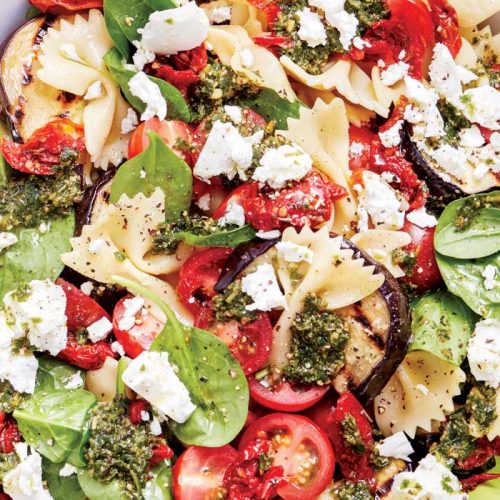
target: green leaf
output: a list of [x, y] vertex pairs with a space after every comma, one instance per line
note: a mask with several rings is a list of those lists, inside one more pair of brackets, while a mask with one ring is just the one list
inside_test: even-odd
[[[436, 229], [434, 241], [436, 251], [445, 256], [461, 259], [470, 259], [486, 257], [500, 251], [500, 191], [489, 193], [481, 194], [457, 200], [449, 204], [441, 215]], [[470, 206], [471, 202], [475, 203], [480, 208], [472, 213], [470, 222], [465, 229], [461, 229], [456, 226], [456, 221], [460, 219], [461, 212], [465, 207]]]
[[37, 391], [49, 391], [55, 389], [64, 389], [70, 378], [79, 373], [82, 377], [82, 386], [83, 382], [84, 372], [56, 358], [48, 356], [43, 356], [38, 359], [39, 363], [37, 374], [36, 385]]
[[82, 389], [70, 390], [57, 389], [49, 391], [38, 390], [13, 413], [18, 425], [23, 439], [39, 453], [54, 463], [68, 462], [75, 466], [80, 467], [86, 465], [83, 456], [83, 447], [88, 439], [89, 411], [97, 402], [95, 395]]
[[[146, 105], [143, 101], [132, 94], [129, 87], [129, 80], [137, 73], [132, 70], [128, 69], [124, 66], [124, 61], [117, 49], [113, 49], [104, 56], [104, 60], [108, 68], [116, 82], [120, 87], [128, 102], [137, 110], [142, 113], [146, 110]], [[147, 77], [158, 86], [162, 95], [168, 103], [168, 118], [182, 120], [188, 123], [191, 119], [189, 108], [183, 96], [177, 88], [166, 81], [150, 76]]]
[[86, 496], [79, 484], [76, 473], [70, 476], [64, 477], [59, 476], [59, 472], [64, 465], [64, 463], [56, 464], [45, 458], [42, 458], [42, 479], [48, 483], [49, 491], [54, 500], [84, 500]]
[[0, 299], [8, 292], [17, 288], [22, 284], [35, 279], [46, 279], [55, 280], [65, 267], [60, 258], [61, 254], [71, 250], [70, 238], [74, 235], [75, 223], [75, 216], [71, 213], [69, 216], [48, 221], [46, 232], [41, 233], [38, 228], [20, 229], [14, 231], [18, 238], [18, 242], [5, 250], [0, 255]]
[[447, 287], [450, 292], [459, 297], [475, 312], [484, 317], [492, 316], [496, 317], [500, 317], [500, 287], [495, 287], [492, 291], [485, 288], [483, 273], [487, 265], [491, 265], [500, 268], [500, 253], [476, 260], [455, 259], [451, 257], [445, 257], [436, 252], [436, 257], [439, 268]]
[[[12, 168], [8, 164], [2, 154], [0, 154], [0, 187], [5, 185], [9, 178], [12, 172]], [[0, 122], [0, 137], [6, 135], [10, 138], [10, 133], [3, 122]]]
[[25, 14], [25, 20], [30, 20], [40, 16], [44, 14], [37, 8], [33, 6], [30, 6], [27, 10]]
[[467, 355], [467, 343], [473, 332], [476, 319], [475, 314], [457, 297], [447, 292], [439, 291], [426, 294], [415, 301], [412, 305], [412, 339], [409, 345], [408, 351], [424, 350], [459, 367]]
[[254, 97], [241, 100], [237, 103], [241, 106], [247, 107], [258, 113], [268, 121], [275, 121], [279, 129], [284, 130], [288, 130], [288, 118], [299, 118], [299, 113], [300, 109], [303, 104], [299, 101], [291, 102], [286, 99], [281, 97], [277, 92], [271, 89], [263, 89]]
[[[191, 203], [192, 185], [193, 181], [191, 171], [187, 164], [174, 153], [170, 149], [156, 133], [149, 132], [150, 143], [147, 149], [122, 165], [117, 172], [112, 182], [110, 196], [111, 203], [116, 203], [124, 193], [131, 199], [140, 192], [149, 197], [159, 187], [165, 195], [165, 212], [167, 221], [177, 219], [182, 211], [189, 209]], [[145, 175], [141, 175], [144, 169]]]
[[156, 465], [149, 473], [151, 479], [147, 481], [144, 491], [144, 498], [159, 500], [173, 500], [173, 495], [171, 490], [172, 480], [172, 472], [169, 460], [164, 460]]
[[[87, 469], [80, 469], [78, 472], [78, 481], [81, 488], [89, 500], [125, 500], [129, 498], [121, 488], [118, 479], [105, 484], [93, 479]], [[70, 498], [66, 499], [70, 500]]]
[[251, 226], [247, 225], [242, 227], [228, 230], [221, 230], [208, 235], [198, 235], [187, 232], [180, 232], [175, 234], [176, 239], [184, 241], [193, 246], [206, 247], [235, 247], [241, 244], [253, 240], [256, 234], [256, 232]]
[[151, 351], [167, 352], [172, 363], [178, 367], [178, 376], [189, 391], [192, 401], [197, 407], [189, 419], [182, 425], [171, 421], [170, 426], [174, 433], [184, 444], [213, 447], [223, 446], [233, 440], [243, 427], [247, 416], [249, 396], [248, 385], [242, 369], [223, 342], [207, 331], [186, 326], [179, 322], [175, 315], [158, 297], [142, 286], [118, 276], [113, 276], [115, 282], [153, 302], [160, 308], [167, 318], [166, 326], [155, 339], [151, 347]]

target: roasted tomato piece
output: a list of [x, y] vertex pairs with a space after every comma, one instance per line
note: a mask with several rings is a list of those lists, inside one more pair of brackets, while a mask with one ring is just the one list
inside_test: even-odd
[[57, 119], [36, 130], [25, 144], [16, 143], [4, 137], [0, 139], [0, 146], [2, 154], [11, 167], [21, 172], [39, 175], [52, 175], [56, 173], [54, 168], [61, 163], [61, 155], [66, 150], [74, 150], [82, 153], [85, 149], [83, 134], [83, 128], [67, 119]]
[[303, 416], [280, 413], [275, 413], [263, 417], [252, 423], [243, 434], [239, 446], [240, 451], [246, 450], [249, 445], [257, 440], [267, 439], [271, 441], [270, 458], [274, 467], [282, 467], [286, 484], [278, 486], [277, 492], [280, 497], [286, 500], [297, 500], [316, 497], [324, 491], [332, 478], [335, 464], [335, 460], [332, 447], [327, 436], [314, 422]]
[[175, 500], [205, 500], [209, 498], [224, 498], [223, 479], [227, 468], [236, 460], [238, 453], [233, 447], [227, 445], [219, 448], [209, 448], [194, 446], [190, 446], [180, 455], [173, 468], [173, 489]]
[[281, 7], [280, 7], [278, 2], [271, 0], [249, 0], [248, 4], [249, 3], [258, 9], [264, 12], [266, 16], [268, 24], [272, 25], [275, 21], [281, 11]]
[[132, 326], [126, 325], [127, 321], [123, 321], [127, 314], [126, 301], [132, 299], [131, 294], [121, 299], [116, 305], [113, 312], [113, 330], [116, 337], [123, 347], [126, 354], [132, 358], [136, 357], [142, 352], [149, 349], [154, 339], [161, 331], [164, 325], [155, 318], [146, 308], [143, 308], [134, 315], [134, 322]]
[[81, 10], [85, 10], [93, 8], [103, 8], [103, 0], [29, 0], [31, 4], [43, 12], [48, 12], [52, 14], [63, 14]]
[[109, 344], [105, 341], [99, 341], [95, 343], [89, 343], [81, 344], [73, 333], [68, 332], [67, 343], [66, 348], [57, 355], [58, 358], [72, 365], [85, 370], [96, 370], [102, 367], [107, 357], [115, 358], [116, 356]]
[[464, 479], [460, 479], [461, 487], [462, 485], [462, 490], [466, 493], [470, 492], [476, 489], [477, 487], [485, 482], [500, 478], [500, 473], [480, 473]]
[[349, 138], [350, 142], [349, 155], [349, 168], [353, 171], [364, 170], [369, 169], [372, 156], [372, 144], [378, 135], [365, 127], [359, 127], [351, 125], [349, 129]]
[[14, 450], [14, 444], [21, 441], [21, 435], [17, 426], [15, 419], [8, 415], [0, 411], [0, 453], [12, 453]]
[[309, 385], [293, 385], [286, 381], [279, 381], [274, 383], [266, 378], [259, 380], [253, 376], [248, 378], [250, 393], [252, 400], [267, 408], [279, 411], [298, 412], [310, 407], [317, 403], [328, 391], [329, 386]]
[[459, 33], [458, 16], [456, 11], [452, 5], [446, 0], [430, 0], [431, 16], [434, 24], [434, 28], [436, 43], [442, 43], [446, 45], [454, 58], [456, 57], [459, 52], [462, 45], [462, 40]]

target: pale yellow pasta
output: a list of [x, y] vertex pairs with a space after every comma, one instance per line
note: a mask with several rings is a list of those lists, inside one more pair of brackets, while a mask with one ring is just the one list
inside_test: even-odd
[[[270, 88], [292, 101], [297, 98], [278, 59], [268, 50], [255, 44], [243, 27], [237, 26], [211, 26], [207, 39], [213, 51], [225, 65], [231, 66], [233, 70], [240, 74], [244, 74], [259, 86]], [[250, 64], [244, 59], [250, 59]]]
[[312, 109], [301, 108], [299, 119], [288, 119], [288, 130], [277, 132], [301, 146], [313, 159], [315, 166], [336, 183], [344, 187], [351, 194], [335, 203], [334, 230], [339, 233], [344, 233], [349, 230], [351, 221], [356, 218], [356, 205], [348, 181], [350, 176], [349, 165], [349, 140], [348, 129], [349, 125], [343, 101], [337, 97], [328, 104], [318, 99]]
[[466, 28], [475, 26], [486, 20], [493, 15], [500, 11], [500, 0], [450, 0], [450, 4], [456, 9], [459, 20], [459, 25]]
[[232, 7], [231, 24], [242, 26], [247, 31], [250, 36], [258, 36], [267, 30], [267, 22], [264, 14], [255, 7], [251, 5], [245, 0], [233, 0]]
[[382, 82], [380, 69], [376, 66], [373, 66], [371, 74], [373, 86], [376, 98], [381, 105], [388, 108], [394, 103], [396, 103], [401, 96], [404, 95], [406, 89], [403, 80], [391, 86], [387, 86]]
[[376, 115], [374, 111], [368, 110], [360, 106], [345, 102], [346, 112], [348, 119], [350, 124], [360, 127], [369, 124], [371, 120], [375, 119]]
[[402, 277], [406, 275], [399, 266], [393, 262], [393, 252], [408, 245], [412, 241], [410, 236], [407, 232], [386, 230], [371, 229], [367, 231], [359, 233], [351, 237], [351, 241], [359, 248], [364, 251], [374, 259], [384, 265], [391, 273], [396, 278]]
[[179, 252], [171, 256], [153, 256], [149, 254], [151, 238], [145, 227], [152, 227], [154, 221], [160, 220], [160, 214], [164, 214], [163, 204], [164, 198], [163, 192], [158, 188], [149, 199], [140, 193], [131, 200], [123, 194], [118, 204], [106, 207], [94, 223], [83, 227], [81, 236], [71, 239], [72, 251], [61, 256], [63, 263], [87, 277], [106, 283], [111, 283], [115, 274], [135, 281], [150, 289], [169, 305], [184, 322], [191, 323], [193, 318], [181, 303], [173, 287], [166, 282], [156, 277], [152, 273], [164, 275], [177, 271], [189, 254], [187, 247], [183, 245]]
[[478, 62], [478, 56], [475, 51], [472, 45], [466, 38], [462, 37], [462, 45], [460, 50], [455, 59], [456, 63], [461, 66], [467, 69], [473, 70], [476, 66]]
[[86, 148], [90, 155], [97, 159], [102, 153], [112, 128], [118, 101], [121, 97], [117, 86], [107, 69], [103, 60], [104, 55], [114, 46], [108, 34], [104, 21], [104, 17], [100, 11], [94, 9], [88, 12], [88, 20], [79, 15], [75, 16], [73, 22], [62, 19], [59, 28], [50, 28], [41, 45], [39, 59], [41, 66], [37, 73], [37, 77], [47, 85], [80, 96], [85, 96], [92, 84], [100, 85], [102, 96], [87, 100], [83, 112], [83, 120]]
[[407, 354], [405, 358], [379, 396], [375, 399], [374, 406], [375, 419], [380, 430], [387, 436], [403, 430], [411, 437], [415, 436], [417, 427], [431, 432], [433, 422], [445, 421], [446, 415], [454, 411], [453, 397], [460, 395], [460, 384], [465, 381], [465, 374], [460, 368], [440, 359], [432, 354], [424, 351], [415, 351]]
[[116, 385], [118, 366], [118, 361], [108, 356], [101, 368], [94, 370], [88, 370], [85, 375], [85, 383], [86, 389], [93, 393], [99, 402], [112, 402], [116, 394]]
[[308, 86], [317, 90], [335, 90], [346, 99], [353, 104], [359, 105], [369, 110], [374, 111], [382, 116], [387, 117], [389, 113], [388, 107], [382, 105], [377, 99], [371, 78], [365, 73], [353, 62], [342, 60], [337, 61], [328, 68], [321, 75], [313, 75], [308, 73], [295, 63], [287, 56], [282, 56], [280, 60], [287, 73], [296, 80]]
[[[317, 294], [325, 303], [327, 308], [332, 310], [341, 308], [352, 304], [368, 296], [380, 288], [384, 281], [384, 276], [380, 274], [375, 274], [375, 266], [365, 266], [365, 260], [353, 258], [354, 251], [341, 248], [342, 236], [331, 237], [326, 226], [314, 233], [307, 225], [298, 234], [294, 228], [288, 228], [283, 232], [282, 241], [290, 242], [310, 248], [313, 253], [312, 263], [303, 265], [299, 271], [302, 275], [300, 283], [292, 292], [288, 285], [287, 309], [282, 313], [274, 331], [274, 345], [278, 347], [273, 350], [271, 357], [271, 365], [279, 369], [287, 364], [288, 360], [287, 356], [289, 348], [291, 335], [290, 328], [296, 314], [302, 310], [304, 298], [309, 294]], [[278, 273], [281, 278], [288, 270], [288, 263], [278, 258]]]

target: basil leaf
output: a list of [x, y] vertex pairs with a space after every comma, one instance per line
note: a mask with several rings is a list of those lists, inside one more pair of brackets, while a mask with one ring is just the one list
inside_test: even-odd
[[18, 242], [0, 253], [0, 299], [9, 291], [17, 288], [22, 284], [35, 279], [46, 279], [55, 280], [63, 270], [64, 266], [60, 259], [60, 255], [71, 250], [70, 238], [74, 235], [75, 223], [74, 214], [61, 218], [54, 219], [48, 222], [46, 232], [41, 233], [39, 228], [22, 228], [14, 231], [18, 238]]
[[302, 105], [300, 101], [291, 102], [285, 98], [282, 98], [275, 90], [265, 88], [261, 90], [255, 97], [239, 100], [238, 105], [249, 108], [258, 113], [268, 121], [275, 121], [279, 129], [284, 130], [288, 130], [288, 118], [299, 118], [299, 112]]
[[487, 265], [490, 265], [500, 269], [500, 253], [480, 259], [474, 260], [457, 259], [450, 257], [443, 256], [436, 252], [436, 257], [439, 269], [449, 291], [460, 298], [475, 312], [484, 317], [492, 316], [496, 317], [500, 317], [500, 287], [496, 287], [492, 290], [487, 290], [484, 281], [483, 273]]
[[[131, 199], [140, 192], [149, 197], [159, 187], [165, 195], [165, 213], [167, 221], [177, 219], [183, 210], [188, 210], [191, 203], [192, 185], [193, 181], [191, 171], [187, 164], [174, 153], [170, 149], [156, 133], [149, 132], [150, 143], [147, 149], [122, 165], [118, 170], [111, 184], [110, 203], [116, 203], [124, 193]], [[142, 171], [146, 173], [140, 176]]]
[[[434, 241], [436, 251], [445, 256], [464, 259], [482, 258], [500, 251], [500, 191], [489, 193], [481, 194], [457, 200], [449, 204], [441, 215], [436, 229]], [[471, 214], [472, 219], [465, 229], [461, 229], [456, 226], [456, 222], [460, 219], [460, 212], [472, 203], [476, 203], [480, 208], [476, 212]]]
[[79, 469], [77, 475], [78, 481], [81, 488], [89, 500], [125, 500], [129, 498], [120, 486], [119, 481], [115, 479], [108, 483], [104, 484], [94, 479], [90, 474], [87, 469]]
[[148, 475], [152, 477], [147, 482], [143, 492], [144, 498], [158, 500], [173, 500], [173, 495], [170, 486], [172, 483], [172, 471], [169, 460], [163, 460], [152, 469]]
[[39, 391], [47, 391], [55, 389], [64, 389], [70, 378], [79, 373], [82, 375], [82, 387], [84, 372], [56, 358], [48, 356], [43, 356], [38, 359], [39, 365], [37, 373], [36, 388]]
[[[142, 113], [146, 108], [146, 104], [141, 100], [132, 94], [128, 85], [130, 80], [136, 73], [132, 70], [126, 68], [118, 50], [113, 49], [104, 56], [104, 60], [115, 81], [120, 87], [128, 102], [137, 110]], [[151, 76], [147, 77], [158, 86], [162, 95], [168, 103], [168, 108], [167, 117], [173, 119], [179, 119], [189, 123], [191, 119], [189, 108], [182, 94], [176, 87], [165, 81]]]
[[137, 30], [144, 27], [148, 21], [150, 14], [157, 10], [164, 10], [177, 7], [177, 4], [172, 0], [104, 0], [104, 14], [106, 26], [109, 34], [121, 54], [128, 60], [130, 55], [130, 48], [129, 43], [140, 38]]
[[13, 415], [17, 422], [23, 439], [39, 453], [54, 463], [67, 462], [78, 467], [86, 465], [83, 455], [83, 449], [88, 439], [89, 411], [97, 402], [95, 395], [83, 389], [67, 390], [61, 389], [49, 390], [51, 391], [38, 390], [15, 410]]
[[206, 247], [235, 247], [241, 244], [252, 240], [255, 238], [256, 232], [251, 226], [247, 225], [242, 227], [228, 230], [221, 229], [220, 231], [207, 235], [198, 235], [187, 232], [180, 232], [175, 234], [176, 239], [184, 241], [193, 246]]
[[476, 319], [475, 314], [457, 297], [445, 291], [439, 291], [424, 295], [411, 304], [412, 314], [412, 338], [408, 348], [409, 352], [419, 350], [426, 351], [457, 366], [461, 365], [467, 354], [467, 343], [473, 332]]
[[178, 367], [178, 376], [189, 391], [191, 399], [197, 407], [188, 420], [182, 424], [170, 422], [170, 427], [178, 439], [187, 445], [215, 447], [223, 446], [233, 440], [243, 427], [247, 416], [249, 396], [248, 385], [241, 367], [224, 343], [211, 333], [194, 327], [188, 327], [179, 322], [174, 313], [156, 296], [143, 286], [121, 277], [113, 276], [114, 281], [156, 304], [168, 318], [166, 324], [151, 346], [151, 351], [168, 352], [171, 362]]
[[42, 479], [47, 482], [51, 496], [55, 500], [84, 500], [86, 496], [79, 484], [78, 479], [76, 474], [64, 477], [59, 476], [60, 471], [64, 465], [64, 463], [56, 464], [45, 458], [42, 458]]

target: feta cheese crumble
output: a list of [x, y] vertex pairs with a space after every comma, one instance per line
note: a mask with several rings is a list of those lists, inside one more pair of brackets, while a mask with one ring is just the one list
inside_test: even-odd
[[123, 119], [121, 123], [121, 133], [125, 135], [130, 133], [134, 131], [138, 124], [139, 124], [136, 112], [133, 108], [128, 108], [127, 114], [126, 118]]
[[241, 124], [243, 120], [243, 117], [242, 108], [238, 106], [232, 105], [225, 105], [224, 107], [224, 111], [229, 117], [234, 124]]
[[94, 284], [90, 281], [85, 281], [87, 282], [82, 283], [80, 287], [80, 289], [85, 295], [90, 296], [94, 288]]
[[128, 84], [131, 94], [141, 100], [147, 106], [141, 117], [141, 121], [146, 121], [156, 116], [161, 120], [165, 119], [167, 114], [167, 104], [165, 99], [162, 95], [159, 86], [151, 80], [149, 78], [144, 72], [140, 71], [133, 76], [129, 81]]
[[80, 372], [79, 371], [64, 380], [64, 388], [70, 390], [80, 388], [84, 386], [84, 381]]
[[259, 165], [255, 171], [252, 178], [258, 182], [265, 183], [274, 189], [282, 189], [289, 181], [302, 179], [312, 168], [313, 164], [313, 160], [302, 148], [295, 144], [290, 145], [286, 144], [277, 148], [268, 148], [260, 160]]
[[229, 6], [219, 6], [221, 7], [216, 7], [210, 10], [209, 15], [209, 19], [212, 24], [218, 24], [226, 22], [231, 20], [232, 12], [232, 8]]
[[312, 263], [314, 255], [313, 251], [305, 246], [296, 244], [292, 242], [280, 242], [276, 244], [276, 248], [278, 252], [278, 255], [286, 261], [294, 263], [303, 262]]
[[105, 339], [112, 330], [113, 326], [107, 317], [103, 316], [103, 317], [93, 323], [87, 327], [87, 332], [90, 340], [94, 343], [99, 341]]
[[131, 329], [135, 324], [136, 315], [141, 311], [144, 306], [145, 302], [142, 297], [133, 297], [133, 298], [124, 300], [123, 304], [124, 308], [123, 316], [119, 319], [118, 326], [120, 330], [127, 331]]
[[300, 39], [306, 42], [308, 46], [313, 48], [319, 45], [326, 45], [327, 41], [327, 33], [320, 16], [316, 13], [312, 11], [306, 7], [297, 13], [299, 20], [300, 28], [297, 34]]
[[491, 130], [500, 130], [500, 126], [498, 122], [500, 119], [500, 92], [491, 86], [487, 85], [473, 88], [466, 90], [460, 99], [463, 104], [463, 113], [469, 120]]
[[119, 341], [113, 341], [115, 342], [111, 343], [111, 350], [115, 353], [122, 357], [124, 357], [126, 354], [124, 349], [122, 345]]
[[496, 389], [500, 386], [500, 319], [489, 318], [478, 322], [475, 327], [474, 333], [469, 341], [467, 355], [471, 371], [477, 381], [483, 381], [488, 385]]
[[414, 210], [410, 212], [406, 215], [407, 220], [421, 228], [435, 227], [438, 221], [437, 221], [436, 217], [431, 214], [427, 214], [425, 207], [421, 207], [421, 208]]
[[235, 202], [231, 202], [227, 207], [226, 211], [224, 216], [217, 221], [219, 226], [224, 227], [228, 225], [235, 225], [242, 228], [245, 224], [245, 215], [243, 207], [239, 204]]
[[497, 273], [497, 269], [495, 266], [491, 265], [487, 265], [483, 271], [482, 275], [484, 279], [484, 285], [487, 291], [488, 290], [492, 290], [497, 286], [496, 284], [496, 280], [495, 278]]
[[383, 146], [390, 148], [398, 146], [401, 142], [401, 131], [404, 123], [403, 120], [398, 120], [394, 125], [387, 130], [382, 132], [379, 132], [379, 136]]
[[429, 74], [433, 88], [443, 97], [452, 103], [457, 103], [459, 98], [462, 93], [462, 86], [455, 62], [448, 48], [442, 43], [437, 43], [434, 47], [433, 59], [429, 68]]
[[156, 11], [151, 14], [147, 23], [142, 30], [137, 30], [142, 36], [141, 43], [144, 49], [160, 55], [173, 55], [179, 52], [190, 50], [199, 46], [204, 42], [207, 37], [209, 28], [209, 20], [204, 10], [197, 6], [196, 1], [191, 1], [177, 8], [160, 11]]
[[260, 264], [253, 273], [247, 275], [242, 278], [242, 291], [248, 294], [254, 301], [252, 304], [246, 306], [246, 309], [250, 311], [256, 310], [263, 311], [269, 311], [275, 308], [286, 308], [287, 304], [284, 296], [281, 291], [272, 265], [268, 264]]
[[0, 252], [1, 252], [7, 248], [17, 243], [19, 241], [18, 240], [17, 236], [13, 233], [9, 232], [0, 232]]
[[461, 486], [457, 477], [444, 465], [436, 459], [434, 455], [429, 454], [425, 458], [421, 460], [417, 468], [412, 472], [401, 472], [395, 476], [391, 492], [393, 500], [429, 499], [464, 500], [468, 497], [461, 492]]
[[280, 230], [275, 230], [265, 231], [259, 230], [256, 234], [257, 237], [261, 239], [268, 240], [279, 238], [281, 234]]
[[403, 460], [410, 461], [409, 455], [411, 455], [414, 451], [409, 440], [404, 432], [398, 432], [377, 443], [376, 448], [381, 456]]
[[77, 468], [74, 466], [68, 463], [67, 463], [60, 469], [59, 473], [59, 477], [68, 477], [72, 475], [77, 473]]
[[409, 65], [403, 61], [399, 61], [396, 63], [392, 64], [382, 71], [380, 76], [383, 84], [387, 86], [391, 86], [402, 80], [406, 76], [408, 75]]
[[162, 434], [162, 430], [161, 425], [158, 419], [159, 418], [154, 417], [151, 422], [150, 425], [150, 429], [152, 434], [156, 436], [160, 436]]
[[[152, 352], [144, 351], [139, 356], [132, 360], [122, 375], [122, 379], [125, 384], [163, 413], [178, 423], [183, 423], [187, 421], [196, 408], [191, 399], [187, 389], [177, 375], [174, 367], [170, 364], [168, 352]], [[161, 385], [157, 381], [162, 381]]]

